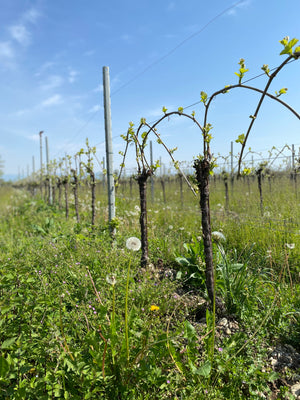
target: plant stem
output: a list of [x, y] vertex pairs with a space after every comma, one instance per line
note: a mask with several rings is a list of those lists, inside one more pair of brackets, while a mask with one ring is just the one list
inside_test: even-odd
[[115, 363], [114, 352], [114, 348], [115, 340], [114, 342], [116, 330], [115, 327], [115, 285], [113, 285], [113, 306], [112, 310], [111, 327], [111, 338], [112, 356], [112, 360], [113, 366]]
[[129, 286], [130, 271], [131, 265], [131, 257], [130, 259], [127, 272], [126, 288], [125, 301], [125, 339], [126, 349], [126, 353], [127, 365], [129, 362], [129, 345], [128, 326], [128, 304]]

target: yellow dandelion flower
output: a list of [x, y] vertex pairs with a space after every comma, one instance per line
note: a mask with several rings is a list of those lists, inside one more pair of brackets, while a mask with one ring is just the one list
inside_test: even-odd
[[150, 310], [153, 311], [159, 310], [159, 306], [153, 305], [151, 305]]

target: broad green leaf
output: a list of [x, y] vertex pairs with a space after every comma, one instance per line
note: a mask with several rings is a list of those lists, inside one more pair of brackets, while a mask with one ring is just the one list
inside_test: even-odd
[[206, 92], [202, 91], [201, 92], [200, 94], [201, 98], [201, 103], [202, 101], [205, 105], [206, 104], [207, 98], [208, 97]]
[[182, 271], [178, 271], [176, 275], [176, 279], [180, 280], [182, 277]]
[[196, 331], [194, 327], [189, 321], [185, 321], [185, 330], [184, 337], [191, 341], [195, 339], [196, 335]]
[[199, 369], [198, 367], [197, 374], [206, 378], [209, 377], [211, 370], [211, 365], [210, 361], [206, 361]]
[[0, 377], [4, 378], [7, 374], [9, 370], [9, 365], [6, 359], [2, 356], [0, 356]]
[[292, 48], [297, 44], [298, 40], [298, 39], [295, 38], [291, 39], [287, 44], [288, 38], [288, 36], [281, 41], [279, 42], [285, 46], [283, 50], [281, 51], [280, 55], [287, 54], [292, 54], [293, 52]]
[[300, 46], [299, 46], [295, 48], [294, 53], [295, 54], [296, 53], [300, 53]]
[[1, 348], [2, 349], [6, 349], [10, 348], [13, 343], [17, 340], [17, 337], [14, 337], [7, 339], [2, 343]]
[[243, 145], [245, 140], [245, 136], [244, 134], [240, 134], [236, 140], [234, 141], [237, 143], [239, 143]]

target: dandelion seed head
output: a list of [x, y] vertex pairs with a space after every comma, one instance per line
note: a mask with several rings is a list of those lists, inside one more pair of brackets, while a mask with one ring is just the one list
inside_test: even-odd
[[218, 231], [213, 231], [211, 235], [212, 235], [212, 239], [217, 242], [225, 242], [226, 240], [226, 239], [223, 233]]
[[141, 241], [137, 238], [135, 237], [131, 237], [127, 239], [126, 244], [127, 249], [135, 251], [138, 251], [141, 247]]
[[289, 249], [294, 249], [295, 247], [295, 243], [289, 243], [291, 244], [287, 243], [284, 245]]
[[108, 283], [113, 286], [115, 286], [117, 282], [116, 277], [114, 274], [109, 274], [111, 275], [107, 275], [106, 278], [107, 283]]

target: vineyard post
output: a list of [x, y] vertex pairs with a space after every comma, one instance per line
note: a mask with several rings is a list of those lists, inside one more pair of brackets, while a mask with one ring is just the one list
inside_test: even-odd
[[[109, 67], [105, 66], [103, 68], [103, 82], [104, 104], [105, 130], [106, 151], [107, 173], [108, 204], [109, 208], [109, 224], [115, 217], [115, 188], [113, 174], [113, 158], [112, 139], [111, 116], [110, 88]], [[115, 233], [115, 228], [111, 227], [111, 233], [113, 237]]]
[[33, 155], [32, 158], [32, 177], [33, 191], [33, 195], [37, 194], [36, 193], [35, 182], [35, 160]]
[[[150, 176], [151, 188], [151, 199], [153, 203], [154, 201], [154, 180], [153, 175]], [[152, 166], [153, 164], [153, 154], [152, 141], [150, 141], [150, 162]]]
[[41, 195], [42, 197], [42, 193], [43, 177], [43, 162], [42, 145], [42, 137], [43, 131], [41, 131], [39, 132], [40, 142], [40, 187]]
[[295, 151], [294, 144], [292, 144], [292, 170], [294, 174], [295, 164]]
[[103, 191], [105, 188], [105, 157], [103, 157], [102, 164], [102, 177]]
[[233, 160], [233, 141], [231, 141], [231, 174], [230, 172], [231, 180], [231, 187], [233, 190], [234, 176]]
[[71, 169], [71, 171], [73, 178], [72, 187], [73, 185], [74, 201], [75, 206], [76, 220], [78, 224], [80, 221], [79, 210], [78, 191], [78, 181], [77, 170], [75, 169]]
[[48, 138], [49, 137], [45, 136], [46, 153], [46, 157], [47, 175], [48, 182], [49, 198], [49, 204], [52, 204], [52, 189], [50, 173], [49, 168], [49, 153]]
[[69, 208], [68, 191], [68, 185], [69, 177], [67, 159], [67, 154], [65, 154], [65, 175], [63, 179], [63, 181], [65, 192], [65, 214], [67, 220], [69, 217]]
[[35, 159], [33, 155], [32, 158], [32, 168], [33, 178], [35, 174]]
[[292, 175], [294, 183], [294, 187], [295, 193], [296, 199], [297, 197], [297, 171], [295, 165], [295, 148], [293, 143], [292, 146]]

